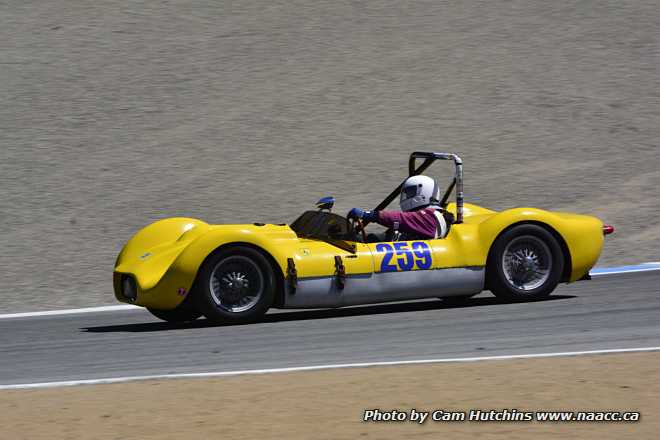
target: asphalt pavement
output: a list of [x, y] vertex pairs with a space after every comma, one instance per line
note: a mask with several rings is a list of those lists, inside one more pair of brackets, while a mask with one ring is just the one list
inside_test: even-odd
[[161, 374], [243, 370], [331, 364], [559, 352], [660, 346], [660, 272], [606, 276], [562, 286], [547, 300], [528, 303], [500, 303], [487, 292], [473, 298], [465, 306], [448, 306], [438, 300], [364, 306], [341, 309], [301, 311], [283, 310], [272, 311], [261, 322], [247, 325], [212, 326], [202, 319], [190, 325], [173, 325], [159, 321], [143, 310], [136, 310], [56, 316], [0, 319], [0, 385]]

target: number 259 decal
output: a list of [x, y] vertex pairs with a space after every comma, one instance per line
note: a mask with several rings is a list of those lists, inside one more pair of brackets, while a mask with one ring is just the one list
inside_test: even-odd
[[380, 243], [376, 245], [376, 252], [384, 254], [381, 264], [380, 271], [383, 272], [408, 271], [412, 270], [416, 267], [418, 269], [429, 269], [432, 264], [432, 258], [429, 246], [424, 242], [412, 242], [410, 249], [407, 242], [396, 242], [392, 244], [386, 243]]

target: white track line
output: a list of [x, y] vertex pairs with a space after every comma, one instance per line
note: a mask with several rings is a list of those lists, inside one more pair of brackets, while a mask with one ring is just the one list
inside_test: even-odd
[[117, 311], [128, 310], [139, 310], [143, 308], [131, 305], [114, 305], [112, 306], [105, 306], [84, 308], [44, 311], [4, 314], [0, 314], [0, 319], [2, 319], [32, 317], [46, 316], [65, 315], [74, 314], [93, 313]]
[[[105, 306], [84, 308], [44, 311], [29, 312], [5, 314], [0, 314], [0, 319], [23, 318], [32, 317], [51, 316], [77, 314], [107, 312], [130, 310], [139, 310], [141, 307], [130, 305], [114, 305], [112, 306]], [[631, 273], [639, 272], [656, 271], [660, 271], [660, 262], [650, 262], [646, 263], [641, 263], [637, 265], [606, 268], [594, 268], [591, 273], [592, 277], [597, 277], [605, 275], [609, 275]]]
[[424, 364], [451, 363], [487, 361], [558, 357], [620, 353], [627, 353], [660, 351], [660, 347], [643, 347], [641, 348], [607, 349], [584, 351], [547, 353], [533, 354], [522, 354], [476, 357], [440, 359], [389, 361], [361, 363], [334, 364], [280, 368], [213, 372], [193, 373], [179, 373], [156, 375], [133, 376], [95, 379], [4, 385], [0, 385], [0, 390], [35, 389], [87, 385], [108, 384], [150, 380], [186, 379], [224, 377], [228, 376], [251, 375], [298, 372], [337, 369]]

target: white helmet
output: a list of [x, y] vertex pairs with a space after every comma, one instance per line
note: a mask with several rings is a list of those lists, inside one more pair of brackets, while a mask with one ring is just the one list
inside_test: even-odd
[[438, 203], [440, 197], [439, 188], [434, 179], [421, 175], [417, 175], [408, 178], [402, 185], [400, 199], [400, 206], [402, 211], [412, 211], [429, 205]]

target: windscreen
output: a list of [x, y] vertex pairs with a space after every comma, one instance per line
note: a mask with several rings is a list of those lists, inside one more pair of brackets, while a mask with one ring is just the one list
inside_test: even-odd
[[354, 233], [351, 226], [347, 222], [345, 217], [325, 211], [308, 211], [304, 213], [289, 226], [299, 237], [325, 239], [346, 240], [350, 240], [354, 238]]

